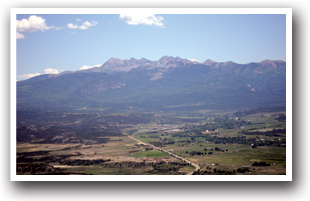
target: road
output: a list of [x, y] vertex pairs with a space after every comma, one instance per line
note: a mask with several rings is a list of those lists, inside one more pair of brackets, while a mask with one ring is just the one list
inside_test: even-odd
[[156, 149], [166, 153], [187, 163], [191, 164], [189, 165], [196, 167], [194, 168], [196, 169], [186, 175], [192, 175], [194, 172], [199, 170], [200, 168], [200, 166], [195, 163], [194, 163], [189, 160], [175, 154], [171, 152], [165, 150], [161, 148], [157, 147], [152, 144], [145, 142], [142, 141], [130, 135], [128, 135], [128, 137], [140, 143], [151, 146], [154, 149]]

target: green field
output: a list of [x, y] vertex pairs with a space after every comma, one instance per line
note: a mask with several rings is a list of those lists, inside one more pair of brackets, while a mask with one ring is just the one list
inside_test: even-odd
[[130, 156], [135, 157], [170, 157], [170, 155], [166, 153], [162, 152], [158, 150], [152, 150], [150, 151], [140, 151], [133, 154], [128, 155]]

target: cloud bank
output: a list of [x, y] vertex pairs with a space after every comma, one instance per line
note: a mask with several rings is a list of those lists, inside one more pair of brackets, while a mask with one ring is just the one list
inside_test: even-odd
[[155, 14], [120, 14], [120, 19], [130, 25], [137, 25], [141, 24], [148, 25], [153, 25], [161, 27], [164, 27], [164, 23], [162, 21], [165, 19], [161, 16], [155, 16]]
[[81, 70], [85, 70], [90, 69], [95, 67], [99, 67], [103, 64], [99, 64], [92, 66], [84, 65], [84, 66], [79, 69]]
[[193, 59], [187, 58], [187, 60], [194, 62], [200, 62], [196, 59]]
[[44, 70], [44, 74], [59, 74], [59, 71], [56, 69], [48, 68]]
[[[27, 74], [19, 75], [17, 76], [18, 80], [23, 80], [31, 78], [37, 76], [42, 75], [39, 73], [35, 73], [31, 74]], [[44, 70], [44, 74], [59, 74], [59, 71], [56, 69], [48, 68]]]
[[35, 73], [33, 74], [26, 74], [20, 75], [18, 76], [18, 80], [23, 80], [27, 79], [40, 75], [40, 73]]

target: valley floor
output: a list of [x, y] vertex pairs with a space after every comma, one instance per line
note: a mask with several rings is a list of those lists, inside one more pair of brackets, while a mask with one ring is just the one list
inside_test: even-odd
[[[251, 114], [235, 115], [187, 116], [162, 117], [154, 121], [124, 126], [120, 126], [122, 135], [98, 137], [74, 143], [66, 139], [67, 143], [43, 143], [39, 140], [32, 142], [17, 142], [17, 174], [22, 175], [49, 174], [72, 175], [76, 174], [97, 175], [184, 175], [188, 174], [201, 175], [281, 175], [286, 174], [286, 131], [285, 112], [260, 112]], [[78, 124], [83, 122], [74, 120]], [[176, 119], [181, 121], [172, 121]]]

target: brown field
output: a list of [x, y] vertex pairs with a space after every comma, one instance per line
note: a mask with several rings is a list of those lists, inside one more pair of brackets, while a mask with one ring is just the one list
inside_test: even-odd
[[[60, 168], [63, 174], [111, 174], [115, 175], [120, 174], [137, 174], [135, 175], [144, 174], [186, 174], [192, 171], [193, 167], [186, 165], [181, 167], [169, 163], [182, 162], [180, 160], [168, 155], [162, 156], [163, 152], [155, 153], [158, 150], [146, 151], [146, 148], [151, 148], [144, 145], [138, 144], [133, 140], [126, 136], [124, 137], [111, 137], [109, 143], [88, 145], [78, 144], [66, 144], [62, 145], [56, 144], [35, 144], [21, 143], [17, 145], [17, 154], [21, 154], [29, 152], [48, 151], [48, 155], [36, 155], [26, 158], [35, 159], [39, 159], [47, 156], [54, 158], [65, 157], [65, 161], [84, 160], [92, 161], [97, 160], [105, 160], [105, 163], [93, 165], [71, 165], [61, 164], [62, 162], [55, 161], [45, 162], [46, 164], [55, 168]], [[17, 165], [32, 165], [36, 162], [18, 162]], [[19, 171], [16, 174], [30, 174], [32, 173]], [[36, 174], [43, 174], [47, 173], [43, 171], [34, 173]], [[159, 158], [155, 156], [159, 154]]]

